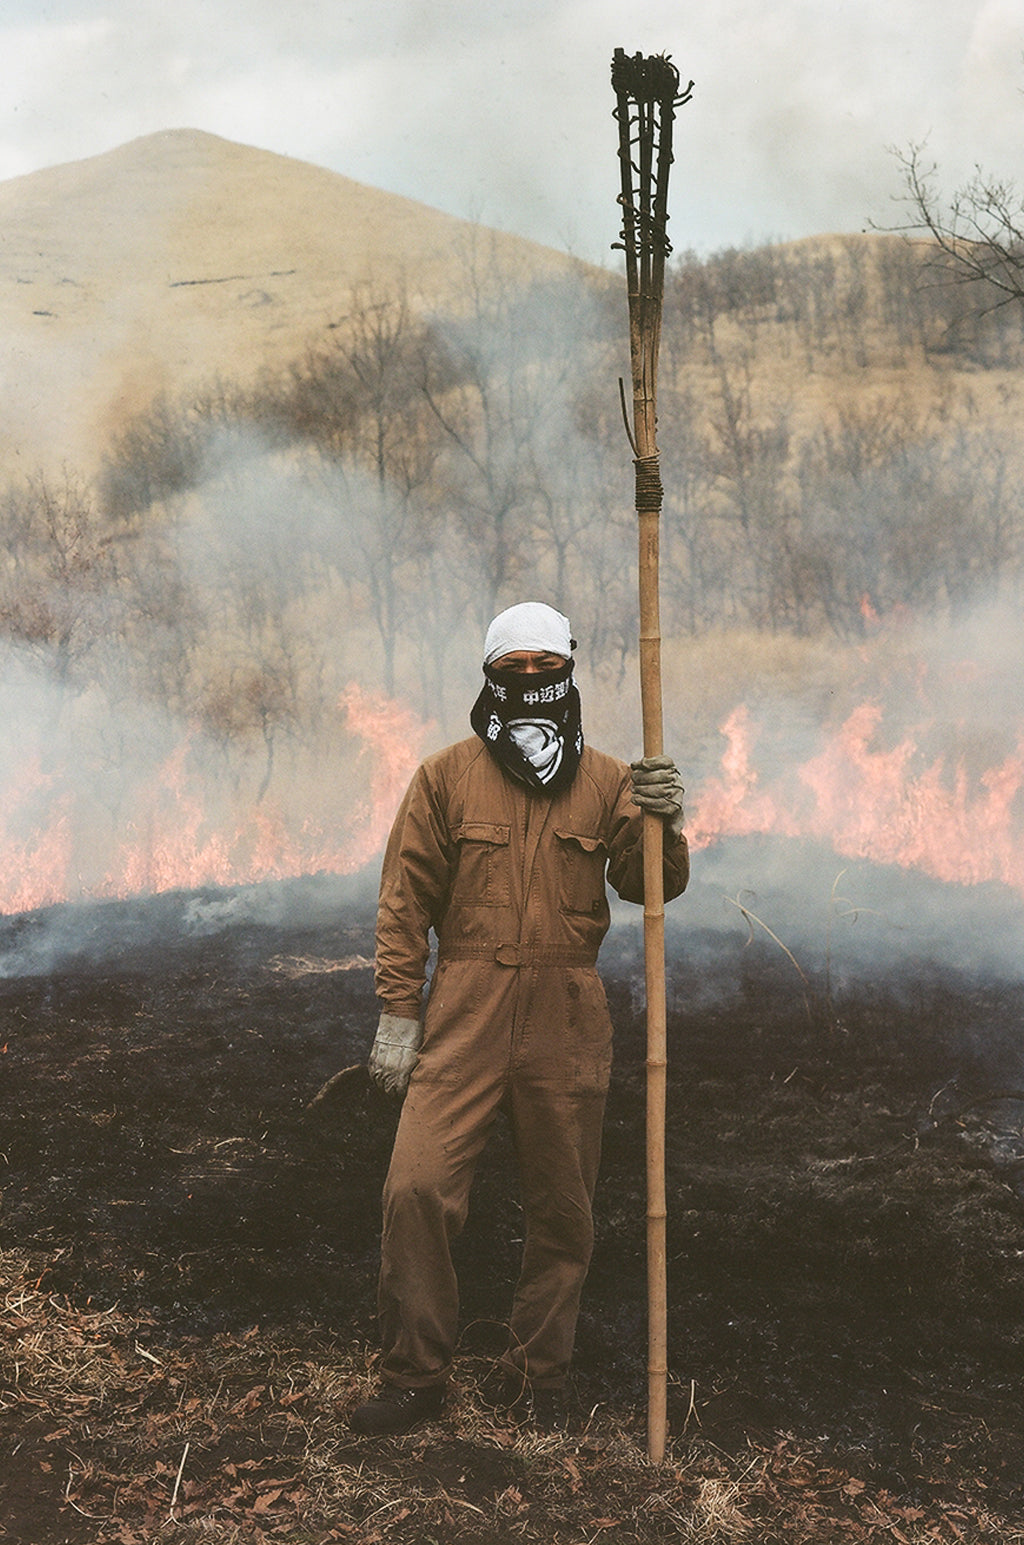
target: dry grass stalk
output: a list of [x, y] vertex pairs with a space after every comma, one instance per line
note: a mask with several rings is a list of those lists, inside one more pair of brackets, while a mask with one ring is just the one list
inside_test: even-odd
[[656, 1545], [669, 1540], [698, 1545], [819, 1545], [827, 1539], [858, 1545], [939, 1545], [969, 1538], [973, 1545], [1024, 1545], [1024, 1528], [967, 1506], [906, 1507], [887, 1493], [836, 1470], [824, 1453], [784, 1437], [764, 1451], [749, 1444], [728, 1455], [703, 1436], [670, 1444], [663, 1464], [654, 1472], [642, 1443], [643, 1413], [594, 1408], [569, 1433], [543, 1433], [515, 1424], [486, 1404], [481, 1388], [488, 1361], [466, 1357], [444, 1422], [382, 1444], [358, 1443], [345, 1428], [344, 1412], [373, 1382], [372, 1356], [362, 1344], [337, 1346], [324, 1334], [300, 1325], [160, 1343], [158, 1355], [142, 1345], [152, 1327], [117, 1307], [84, 1310], [46, 1288], [47, 1258], [27, 1251], [0, 1251], [0, 1434], [17, 1430], [7, 1463], [36, 1454], [39, 1486], [53, 1491], [53, 1520], [32, 1545], [51, 1545], [68, 1538], [72, 1519], [88, 1523], [90, 1545], [145, 1545], [171, 1538], [175, 1545], [326, 1545], [331, 1541], [513, 1545]]

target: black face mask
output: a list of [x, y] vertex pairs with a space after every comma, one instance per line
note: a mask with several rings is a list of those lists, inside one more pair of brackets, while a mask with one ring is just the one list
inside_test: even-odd
[[583, 746], [579, 695], [573, 678], [572, 660], [553, 671], [526, 673], [484, 666], [485, 684], [471, 712], [470, 723], [500, 766], [519, 781], [536, 790], [553, 793], [569, 786], [575, 776]]

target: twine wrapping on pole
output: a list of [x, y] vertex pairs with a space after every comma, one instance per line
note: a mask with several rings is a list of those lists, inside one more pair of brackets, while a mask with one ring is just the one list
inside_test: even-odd
[[[635, 497], [639, 531], [638, 577], [640, 677], [644, 756], [657, 756], [663, 753], [659, 587], [660, 514], [663, 495], [656, 435], [657, 368], [666, 257], [671, 250], [666, 233], [668, 174], [672, 159], [672, 129], [675, 107], [688, 100], [693, 83], [680, 94], [678, 72], [666, 56], [629, 56], [617, 48], [611, 67], [619, 132], [622, 226], [619, 247], [625, 254], [629, 314], [633, 407], [632, 427], [625, 411], [625, 393], [620, 384], [627, 435], [634, 453]], [[647, 1007], [647, 1122], [646, 1137], [648, 1324], [648, 1456], [654, 1464], [663, 1462], [667, 1436], [667, 1317], [665, 1143], [667, 1066], [663, 843], [663, 825], [657, 814], [643, 813], [645, 983]]]
[[663, 488], [660, 477], [660, 464], [658, 455], [635, 459], [635, 507], [638, 514], [650, 512], [660, 513], [663, 499]]

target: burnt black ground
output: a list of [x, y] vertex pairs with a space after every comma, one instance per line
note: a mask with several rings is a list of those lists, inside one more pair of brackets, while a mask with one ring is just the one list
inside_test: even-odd
[[[970, 1479], [1007, 1518], [1020, 1516], [1024, 1481], [1024, 1212], [1010, 1140], [999, 1147], [979, 1113], [1013, 1106], [1024, 986], [975, 982], [928, 964], [847, 990], [841, 1002], [801, 980], [774, 946], [694, 939], [681, 928], [670, 933], [669, 1258], [673, 1430], [689, 1427], [727, 1450], [777, 1431], [827, 1442], [840, 1460], [903, 1497], [956, 1495]], [[105, 910], [91, 945], [56, 957], [45, 973], [0, 979], [1, 1246], [32, 1247], [48, 1255], [47, 1285], [76, 1304], [115, 1302], [153, 1321], [152, 1342], [299, 1321], [343, 1342], [372, 1342], [379, 1197], [397, 1112], [358, 1075], [324, 1116], [305, 1115], [307, 1102], [330, 1074], [365, 1057], [375, 1020], [371, 970], [372, 912], [361, 902], [301, 924], [238, 922], [195, 935], [171, 925], [181, 911], [165, 901], [152, 927], [128, 926], [129, 911]], [[642, 1402], [645, 1386], [644, 1081], [639, 931], [613, 932], [602, 961], [618, 1039], [598, 1206], [598, 1242], [580, 1327], [577, 1378], [583, 1402], [626, 1407]], [[485, 1157], [459, 1253], [468, 1354], [495, 1349], [515, 1272], [520, 1231], [508, 1140], [500, 1130]]]

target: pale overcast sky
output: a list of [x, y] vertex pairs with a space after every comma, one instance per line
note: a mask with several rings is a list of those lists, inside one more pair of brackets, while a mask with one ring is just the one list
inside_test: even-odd
[[0, 180], [98, 153], [160, 128], [196, 128], [316, 163], [362, 182], [607, 263], [617, 232], [617, 166], [610, 65], [613, 49], [670, 54], [685, 81], [695, 79], [694, 101], [680, 111], [670, 201], [670, 235], [676, 250], [712, 251], [725, 246], [894, 223], [901, 180], [890, 149], [924, 141], [950, 189], [978, 164], [999, 177], [1016, 178], [1024, 128], [1024, 0], [632, 0], [253, 0], [5, 0], [0, 28]]

